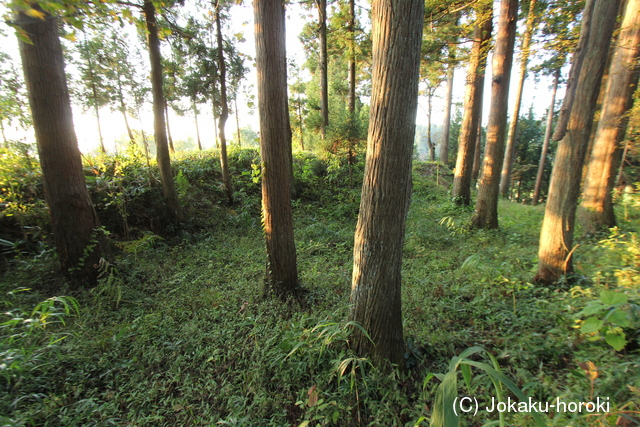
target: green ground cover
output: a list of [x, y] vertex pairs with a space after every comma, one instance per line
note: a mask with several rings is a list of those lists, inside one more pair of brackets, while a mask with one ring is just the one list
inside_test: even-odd
[[[162, 220], [157, 181], [141, 161], [104, 159], [87, 165], [93, 199], [114, 243], [114, 260], [103, 265], [101, 283], [93, 290], [70, 290], [55, 271], [55, 253], [48, 247], [45, 208], [40, 202], [37, 178], [26, 177], [12, 188], [9, 222], [22, 226], [19, 239], [6, 232], [0, 289], [3, 317], [0, 333], [0, 412], [4, 425], [15, 426], [315, 426], [427, 426], [437, 410], [436, 395], [442, 379], [454, 357], [477, 345], [487, 351], [467, 356], [472, 363], [496, 366], [525, 394], [538, 401], [586, 402], [609, 397], [608, 413], [551, 412], [542, 416], [546, 426], [612, 425], [640, 417], [639, 291], [640, 245], [635, 234], [640, 216], [636, 201], [627, 201], [627, 218], [609, 235], [579, 238], [576, 256], [577, 277], [552, 289], [533, 285], [538, 235], [545, 208], [502, 201], [499, 231], [469, 230], [466, 226], [473, 211], [455, 206], [447, 192], [448, 173], [439, 170], [436, 184], [432, 164], [417, 163], [414, 172], [414, 193], [406, 231], [403, 273], [403, 316], [408, 348], [404, 369], [381, 370], [349, 351], [349, 325], [345, 324], [350, 290], [353, 240], [363, 165], [357, 164], [351, 172], [354, 184], [349, 188], [348, 167], [341, 159], [322, 160], [309, 155], [296, 157], [295, 230], [301, 283], [308, 290], [304, 303], [283, 303], [262, 294], [266, 257], [260, 224], [257, 154], [252, 150], [232, 152], [231, 161], [237, 193], [235, 206], [225, 206], [216, 158], [198, 154], [176, 161], [179, 190], [191, 220], [179, 228]], [[475, 397], [488, 405], [497, 392], [490, 374], [461, 364], [456, 394]], [[462, 417], [461, 425], [535, 425], [529, 414], [510, 413], [501, 420], [496, 413], [480, 412]], [[498, 382], [502, 397], [515, 399], [515, 395]]]

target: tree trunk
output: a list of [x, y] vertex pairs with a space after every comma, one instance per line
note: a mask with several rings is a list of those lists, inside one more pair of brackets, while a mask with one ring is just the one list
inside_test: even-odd
[[326, 129], [329, 125], [328, 88], [328, 71], [327, 48], [327, 27], [326, 23], [327, 9], [327, 4], [326, 0], [315, 0], [318, 8], [319, 40], [320, 59], [319, 57], [321, 91], [320, 92], [320, 104], [322, 119], [322, 127], [321, 131], [323, 140], [326, 136]]
[[580, 213], [580, 220], [586, 232], [594, 233], [602, 229], [616, 226], [612, 195], [616, 173], [619, 167], [622, 153], [622, 143], [629, 118], [625, 113], [631, 108], [640, 70], [637, 66], [637, 61], [640, 54], [640, 0], [629, 0], [609, 71], [609, 78], [606, 85], [602, 112], [596, 131], [593, 148], [587, 168]]
[[[443, 164], [448, 164], [449, 150], [450, 123], [451, 119], [451, 112], [453, 93], [453, 86], [455, 66], [453, 62], [454, 56], [452, 52], [450, 55], [450, 63], [447, 72], [447, 89], [445, 97], [446, 101], [445, 110], [445, 116], [443, 122], [443, 135], [440, 147], [439, 159]], [[451, 46], [450, 49], [454, 49]]]
[[518, 9], [518, 0], [502, 0], [501, 4], [497, 35], [493, 58], [492, 93], [485, 152], [480, 181], [475, 213], [472, 222], [472, 226], [478, 228], [498, 228], [498, 202], [500, 174], [504, 157], [505, 134], [507, 118], [509, 88], [514, 48]]
[[348, 71], [349, 77], [349, 90], [348, 109], [353, 127], [353, 121], [355, 118], [356, 90], [356, 67], [355, 44], [355, 0], [349, 0], [350, 15], [349, 18], [349, 30], [350, 34], [349, 45], [350, 50], [349, 55]]
[[136, 142], [131, 128], [129, 124], [128, 118], [126, 112], [126, 107], [120, 79], [120, 75], [118, 73], [118, 96], [120, 104], [120, 110], [123, 116], [127, 132], [130, 142], [130, 144], [135, 146]]
[[474, 32], [472, 49], [469, 66], [467, 72], [463, 120], [461, 126], [452, 194], [456, 203], [463, 205], [469, 205], [471, 201], [471, 183], [476, 147], [476, 139], [481, 120], [484, 79], [489, 43], [491, 39], [493, 7], [492, 2], [487, 2], [476, 8], [476, 22]]
[[218, 56], [218, 68], [220, 88], [220, 98], [221, 112], [218, 123], [220, 146], [220, 157], [222, 176], [222, 180], [224, 184], [230, 205], [233, 204], [233, 189], [230, 176], [227, 154], [225, 128], [226, 122], [228, 118], [228, 107], [226, 85], [226, 68], [224, 59], [223, 42], [221, 31], [220, 10], [220, 1], [218, 0], [216, 4], [215, 18], [216, 22]]
[[580, 75], [583, 62], [587, 53], [587, 45], [589, 41], [591, 28], [591, 24], [593, 13], [593, 9], [597, 0], [586, 0], [582, 15], [581, 34], [575, 51], [572, 59], [572, 63], [568, 79], [567, 80], [564, 100], [559, 115], [555, 130], [552, 137], [552, 141], [560, 141], [564, 136], [566, 132], [569, 119], [576, 94], [577, 83]]
[[352, 341], [355, 350], [358, 354], [370, 357], [376, 362], [384, 360], [399, 364], [403, 361], [405, 346], [402, 327], [401, 296], [401, 270], [405, 223], [411, 197], [411, 166], [417, 105], [420, 53], [424, 7], [423, 0], [374, 0], [372, 6], [373, 61], [371, 101], [365, 172], [359, 216], [355, 235], [350, 320], [359, 323], [369, 335], [371, 341], [358, 329], [353, 330]]
[[71, 105], [65, 72], [63, 54], [58, 35], [59, 21], [35, 5], [36, 9], [45, 14], [46, 19], [37, 19], [22, 13], [17, 14], [21, 29], [28, 34], [31, 44], [18, 40], [27, 88], [40, 161], [43, 174], [45, 198], [49, 208], [54, 239], [63, 273], [80, 285], [94, 284], [98, 274], [98, 265], [106, 246], [99, 229], [100, 225], [88, 193], [82, 167], [81, 158], [74, 128]]
[[619, 4], [619, 0], [595, 0], [592, 15], [584, 15], [581, 32], [589, 32], [587, 47], [576, 86], [575, 97], [564, 137], [559, 143], [553, 169], [540, 239], [538, 272], [534, 280], [544, 284], [551, 284], [559, 280], [561, 276], [572, 272], [573, 233], [577, 203], [580, 191], [580, 181], [585, 153], [591, 129], [599, 89], [606, 62]]
[[236, 122], [237, 131], [237, 135], [238, 147], [242, 146], [241, 145], [241, 137], [239, 121], [239, 115], [237, 103], [237, 93], [234, 99], [234, 106]]
[[166, 123], [166, 128], [169, 146], [169, 149], [171, 154], [175, 154], [175, 150], [171, 133], [170, 125], [169, 120], [169, 115], [168, 104], [166, 99], [165, 97], [164, 104], [164, 111]]
[[532, 205], [536, 206], [539, 200], [547, 154], [551, 136], [555, 106], [555, 102], [560, 75], [560, 68], [555, 70], [552, 94], [552, 98], [547, 117], [546, 127], [541, 154], [532, 201]]
[[429, 151], [429, 161], [436, 161], [436, 149], [435, 145], [432, 140], [431, 124], [432, 108], [432, 103], [433, 93], [436, 88], [431, 88], [427, 87], [427, 101], [428, 105], [427, 110], [427, 135], [426, 133], [427, 140], [427, 144]]
[[300, 94], [298, 94], [298, 118], [299, 122], [300, 140], [301, 147], [302, 151], [305, 151], [304, 141], [303, 132], [303, 123], [302, 108], [301, 103]]
[[516, 96], [512, 117], [509, 127], [503, 166], [501, 174], [500, 188], [500, 192], [503, 197], [508, 197], [511, 180], [511, 175], [515, 154], [517, 127], [519, 119], [523, 89], [527, 74], [527, 69], [534, 23], [535, 23], [535, 9], [537, 0], [530, 0], [529, 9], [527, 18], [525, 31], [521, 47], [521, 54], [520, 69], [517, 87]]
[[475, 143], [475, 149], [473, 162], [472, 175], [472, 182], [477, 182], [479, 175], [480, 167], [482, 159], [482, 125], [481, 121], [482, 115], [482, 108], [480, 108], [478, 124], [477, 133]]
[[195, 121], [196, 130], [198, 147], [199, 151], [202, 151], [202, 147], [198, 120], [198, 113], [197, 108], [195, 102], [193, 102], [193, 109]]
[[182, 209], [180, 205], [172, 174], [169, 151], [168, 147], [164, 111], [165, 102], [164, 101], [162, 67], [161, 62], [160, 45], [154, 5], [151, 0], [145, 0], [143, 8], [148, 34], [148, 41], [151, 70], [151, 80], [153, 100], [154, 124], [154, 130], [157, 153], [157, 161], [160, 173], [164, 196], [167, 202], [169, 213], [173, 219], [180, 222], [184, 220]]
[[268, 261], [267, 274], [267, 289], [283, 299], [300, 294], [297, 271], [291, 200], [291, 186], [292, 166], [290, 154], [291, 150], [291, 132], [289, 120], [285, 40], [285, 14], [284, 3], [279, 0], [254, 0], [255, 31], [256, 43], [256, 64], [258, 72], [258, 105], [260, 120], [260, 141], [262, 168], [262, 209]]
[[94, 109], [97, 121], [97, 127], [99, 136], [100, 148], [101, 153], [106, 154], [106, 149], [104, 144], [104, 140], [101, 128], [101, 122], [98, 105], [94, 105]]

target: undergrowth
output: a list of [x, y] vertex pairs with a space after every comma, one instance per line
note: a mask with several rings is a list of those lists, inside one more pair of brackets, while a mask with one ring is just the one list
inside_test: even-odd
[[[162, 217], [156, 216], [157, 176], [136, 159], [100, 158], [86, 166], [99, 213], [106, 213], [105, 227], [113, 233], [117, 260], [102, 265], [99, 286], [64, 298], [65, 283], [55, 272], [55, 256], [40, 235], [40, 246], [16, 243], [5, 259], [5, 273], [0, 280], [4, 316], [1, 327], [1, 421], [8, 426], [185, 426], [208, 425], [253, 426], [426, 426], [448, 411], [447, 396], [470, 396], [482, 403], [479, 413], [461, 414], [461, 425], [536, 425], [528, 413], [507, 413], [501, 417], [484, 409], [495, 398], [518, 400], [518, 392], [538, 401], [586, 402], [609, 397], [609, 411], [589, 413], [553, 412], [539, 415], [545, 425], [614, 425], [638, 419], [640, 388], [638, 267], [637, 207], [627, 203], [627, 219], [607, 236], [579, 238], [576, 264], [581, 280], [552, 289], [534, 285], [538, 232], [545, 209], [501, 201], [500, 231], [470, 230], [467, 226], [473, 210], [453, 204], [446, 186], [447, 172], [439, 169], [437, 183], [430, 165], [418, 164], [414, 173], [414, 195], [407, 225], [403, 266], [403, 312], [407, 349], [403, 369], [381, 370], [349, 349], [349, 332], [358, 325], [346, 324], [351, 277], [353, 240], [363, 170], [360, 162], [350, 170], [344, 158], [320, 160], [310, 155], [296, 155], [295, 231], [301, 284], [308, 290], [306, 305], [264, 299], [265, 250], [259, 219], [259, 173], [257, 152], [245, 149], [229, 155], [238, 200], [232, 207], [226, 204], [216, 159], [203, 153], [175, 161], [181, 198], [193, 218], [172, 233], [160, 232]], [[450, 426], [450, 414], [441, 423]]]

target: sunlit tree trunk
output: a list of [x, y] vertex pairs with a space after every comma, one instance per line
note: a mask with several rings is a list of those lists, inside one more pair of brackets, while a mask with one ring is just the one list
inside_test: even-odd
[[230, 176], [227, 153], [225, 130], [226, 122], [228, 118], [228, 106], [226, 84], [226, 69], [223, 50], [223, 41], [221, 32], [220, 9], [220, 3], [219, 0], [216, 4], [215, 18], [216, 22], [218, 59], [218, 69], [220, 88], [220, 100], [221, 112], [218, 123], [219, 138], [220, 144], [220, 158], [223, 184], [224, 183], [229, 203], [233, 203], [233, 189]]
[[537, 174], [532, 202], [533, 206], [537, 205], [540, 196], [546, 161], [552, 130], [556, 96], [560, 75], [560, 70], [558, 67], [554, 74], [554, 80], [552, 92], [552, 97], [547, 117], [546, 127], [538, 170]]
[[355, 235], [350, 320], [359, 323], [370, 336], [371, 341], [358, 329], [354, 329], [352, 340], [355, 351], [376, 361], [386, 360], [399, 364], [403, 359], [405, 345], [403, 336], [401, 304], [401, 270], [405, 223], [411, 196], [411, 165], [417, 108], [418, 85], [424, 2], [420, 0], [374, 0], [372, 5], [373, 47], [372, 91], [365, 171], [359, 217]]
[[127, 132], [129, 139], [131, 145], [135, 145], [135, 139], [131, 128], [129, 124], [126, 106], [124, 100], [124, 95], [123, 93], [120, 74], [118, 74], [118, 99], [120, 103], [120, 110], [124, 120]]
[[291, 132], [289, 120], [285, 40], [285, 13], [283, 0], [254, 0], [256, 51], [256, 64], [258, 72], [258, 107], [260, 118], [260, 143], [262, 167], [262, 201], [263, 223], [266, 242], [268, 263], [267, 274], [267, 289], [282, 298], [299, 295], [300, 290], [298, 279], [291, 199], [291, 179], [292, 175], [291, 150]]
[[59, 21], [47, 13], [38, 10], [46, 15], [44, 19], [37, 19], [22, 13], [17, 14], [21, 29], [28, 34], [31, 44], [19, 39], [19, 46], [28, 93], [43, 178], [46, 201], [49, 207], [52, 229], [58, 257], [64, 274], [84, 286], [94, 283], [98, 275], [98, 265], [106, 247], [98, 229], [100, 225], [89, 196], [83, 172], [80, 153], [74, 128], [71, 105], [65, 72], [63, 54], [58, 35]]
[[157, 152], [156, 156], [163, 188], [163, 193], [166, 200], [170, 215], [177, 221], [183, 221], [184, 217], [179, 201], [173, 177], [171, 168], [169, 151], [167, 141], [166, 126], [164, 112], [164, 106], [163, 81], [160, 48], [154, 3], [150, 0], [145, 0], [143, 8], [148, 34], [148, 41], [151, 70], [151, 80], [153, 101], [154, 127], [155, 139]]
[[531, 40], [535, 21], [535, 9], [537, 0], [530, 0], [528, 13], [525, 31], [521, 47], [521, 53], [520, 68], [515, 101], [508, 133], [505, 151], [505, 156], [501, 173], [500, 192], [503, 197], [508, 197], [511, 181], [511, 175], [515, 153], [517, 128], [519, 119], [523, 89], [527, 74], [528, 61], [530, 53]]
[[574, 100], [569, 115], [566, 131], [558, 146], [553, 169], [540, 239], [538, 272], [534, 280], [544, 284], [551, 284], [559, 280], [562, 275], [573, 272], [572, 260], [573, 252], [573, 235], [576, 209], [580, 190], [580, 183], [584, 159], [590, 133], [600, 85], [606, 62], [619, 4], [619, 0], [595, 0], [591, 14], [584, 15], [581, 36], [586, 32], [588, 40], [586, 44], [585, 55], [577, 81]]
[[477, 14], [470, 62], [467, 72], [463, 119], [460, 131], [458, 149], [452, 193], [454, 199], [458, 204], [469, 205], [471, 201], [471, 183], [476, 147], [476, 139], [481, 117], [485, 68], [489, 41], [491, 40], [493, 8], [492, 2], [485, 1], [484, 4], [478, 6], [476, 10]]
[[432, 112], [432, 99], [436, 88], [427, 87], [427, 131], [426, 136], [427, 140], [427, 144], [429, 151], [429, 161], [436, 161], [436, 147], [432, 139], [432, 133], [431, 128], [432, 120], [431, 122]]
[[198, 117], [198, 112], [197, 107], [195, 101], [192, 104], [192, 110], [193, 108], [195, 122], [197, 138], [197, 142], [199, 151], [202, 151], [202, 146], [199, 128]]
[[622, 152], [621, 144], [624, 138], [628, 120], [626, 113], [633, 105], [633, 95], [637, 86], [639, 71], [637, 61], [640, 54], [640, 0], [628, 0], [620, 32], [609, 71], [609, 78], [606, 85], [601, 116], [597, 126], [593, 147], [587, 169], [580, 213], [580, 220], [586, 232], [596, 232], [605, 227], [610, 228], [616, 225], [612, 196], [617, 169], [619, 168]]
[[165, 97], [164, 104], [164, 111], [166, 123], [166, 129], [169, 146], [169, 149], [172, 154], [175, 154], [175, 150], [172, 137], [170, 125], [169, 116], [168, 104]]
[[483, 162], [475, 213], [472, 219], [472, 226], [479, 228], [498, 228], [498, 202], [500, 174], [504, 157], [505, 133], [506, 129], [509, 88], [514, 48], [518, 9], [518, 0], [501, 0], [500, 14], [492, 65], [493, 72], [491, 101], [484, 158]]
[[237, 102], [237, 93], [234, 99], [234, 106], [236, 122], [237, 134], [237, 139], [238, 147], [242, 146], [241, 145], [241, 136], [239, 120], [239, 114]]

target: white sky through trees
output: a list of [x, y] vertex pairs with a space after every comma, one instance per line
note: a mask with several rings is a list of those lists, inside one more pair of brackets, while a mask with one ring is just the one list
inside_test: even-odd
[[[227, 35], [243, 33], [245, 42], [237, 44], [237, 50], [251, 57], [253, 61], [246, 61], [244, 65], [250, 69], [243, 82], [238, 100], [241, 127], [250, 127], [257, 132], [259, 128], [257, 108], [252, 113], [248, 109], [243, 87], [251, 86], [256, 100], [255, 45], [253, 26], [253, 8], [249, 1], [243, 5], [231, 7], [231, 18], [225, 26]], [[305, 60], [305, 54], [298, 36], [306, 22], [318, 20], [316, 10], [307, 11], [297, 4], [288, 4], [286, 25], [287, 37], [287, 62], [294, 61], [300, 68]], [[551, 99], [551, 78], [541, 76], [538, 82], [530, 72], [525, 84], [521, 110], [521, 114], [527, 114], [532, 104], [536, 118], [543, 119]], [[96, 152], [99, 142], [96, 119], [91, 111], [84, 112], [80, 106], [73, 105], [74, 121], [80, 147], [83, 153]], [[108, 151], [114, 152], [116, 140], [126, 139], [126, 131], [122, 114], [103, 107], [100, 112], [104, 139]], [[175, 141], [191, 139], [196, 142], [196, 131], [194, 119], [191, 111], [181, 118], [171, 110], [169, 114], [172, 136]], [[212, 120], [211, 105], [198, 105], [201, 113], [198, 117], [203, 148], [213, 148], [216, 131]], [[7, 52], [16, 63], [16, 68], [21, 71], [17, 40], [12, 29], [4, 24], [4, 35], [0, 36], [0, 50]], [[454, 120], [456, 104], [462, 105], [464, 93], [466, 62], [455, 69], [452, 115]], [[438, 89], [433, 100], [432, 127], [441, 126], [444, 116], [444, 98], [447, 84], [443, 83]], [[23, 139], [27, 142], [35, 142], [33, 131], [26, 132], [8, 125], [6, 131], [8, 137], [12, 139]], [[488, 63], [483, 112], [483, 124], [486, 124], [489, 107], [491, 60], [491, 53]], [[153, 120], [150, 101], [142, 110], [142, 120], [145, 132], [153, 135]], [[417, 118], [417, 125], [427, 126], [426, 110], [427, 101], [425, 96], [420, 96]], [[227, 120], [226, 131], [232, 146], [236, 143], [231, 137], [236, 131], [235, 113]], [[148, 61], [147, 47], [141, 45], [140, 49], [144, 62]], [[132, 129], [140, 129], [140, 121], [131, 118]], [[564, 86], [560, 85], [558, 95], [558, 103], [563, 99]], [[515, 90], [511, 90], [509, 112], [511, 114]], [[519, 52], [516, 51], [513, 67], [519, 67]], [[302, 70], [302, 80], [310, 80], [309, 72]], [[530, 67], [542, 61], [534, 56], [530, 62]], [[517, 73], [512, 73], [512, 84], [516, 83]], [[439, 135], [435, 134], [434, 139], [438, 142]], [[516, 42], [516, 50], [520, 43], [519, 38]], [[73, 67], [68, 66], [68, 72], [72, 72]], [[140, 43], [135, 38], [131, 43]], [[235, 108], [232, 101], [229, 108]], [[535, 45], [532, 50], [535, 54]]]

